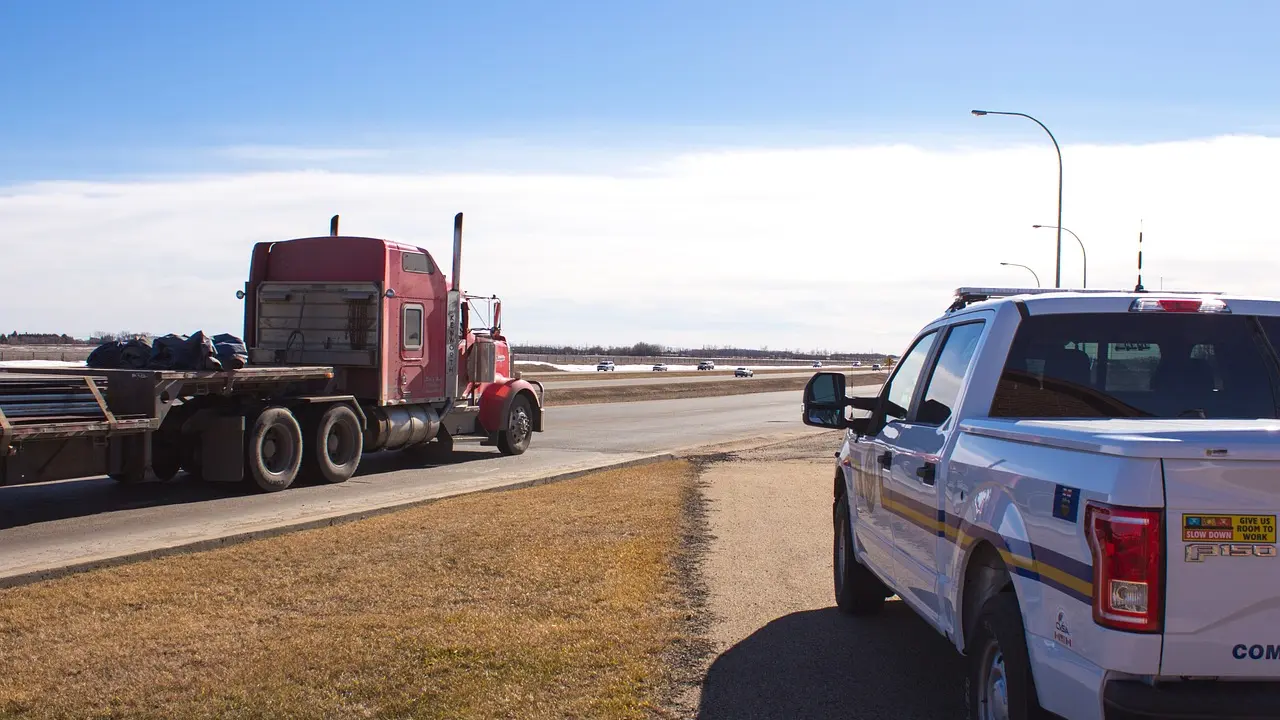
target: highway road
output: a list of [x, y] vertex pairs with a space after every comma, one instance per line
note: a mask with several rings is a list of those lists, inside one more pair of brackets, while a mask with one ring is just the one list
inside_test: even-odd
[[[357, 476], [340, 485], [295, 487], [269, 496], [250, 492], [240, 485], [221, 485], [189, 481], [183, 476], [169, 483], [123, 487], [105, 478], [0, 488], [0, 585], [17, 583], [59, 568], [98, 563], [197, 543], [216, 544], [218, 539], [266, 532], [281, 526], [309, 523], [471, 491], [515, 485], [559, 473], [580, 471], [704, 445], [812, 431], [800, 422], [800, 393], [794, 391], [718, 397], [556, 407], [547, 409], [546, 432], [536, 435], [529, 451], [520, 457], [502, 457], [494, 449], [460, 441], [452, 463], [433, 466], [414, 465], [404, 453], [367, 455]], [[869, 393], [873, 386], [854, 389]]]
[[653, 373], [652, 376], [626, 377], [616, 379], [594, 378], [589, 377], [580, 379], [586, 373], [575, 373], [562, 380], [560, 376], [552, 378], [542, 377], [538, 378], [549, 389], [570, 389], [575, 388], [632, 386], [724, 382], [749, 382], [754, 379], [775, 378], [808, 378], [819, 370], [809, 369], [801, 372], [793, 372], [758, 374], [753, 378], [736, 378], [730, 374], [723, 374], [700, 376], [682, 376], [668, 377], [663, 373]]

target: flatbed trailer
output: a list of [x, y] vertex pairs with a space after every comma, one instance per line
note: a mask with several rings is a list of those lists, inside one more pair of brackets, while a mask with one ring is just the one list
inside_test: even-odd
[[[200, 447], [210, 440], [225, 445], [229, 434], [243, 434], [243, 412], [255, 406], [301, 407], [319, 404], [344, 404], [361, 413], [353, 397], [327, 392], [335, 373], [330, 367], [276, 367], [266, 366], [219, 372], [72, 368], [0, 368], [0, 485], [24, 484], [106, 474], [123, 482], [170, 479], [183, 465], [193, 471], [200, 456], [216, 457], [222, 448]], [[241, 473], [226, 463], [203, 463], [199, 469], [204, 480], [241, 480]], [[191, 435], [206, 440], [184, 448], [181, 437]], [[222, 412], [202, 419], [198, 411], [215, 409]], [[218, 424], [235, 425], [216, 432]], [[241, 414], [226, 415], [226, 410], [241, 410]]]

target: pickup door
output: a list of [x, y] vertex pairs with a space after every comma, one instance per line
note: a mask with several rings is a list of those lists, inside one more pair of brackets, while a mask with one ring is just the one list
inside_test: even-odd
[[941, 457], [954, 424], [950, 420], [959, 400], [962, 386], [985, 326], [982, 320], [970, 320], [941, 329], [924, 366], [906, 418], [885, 427], [885, 442], [894, 456], [885, 477], [885, 488], [893, 513], [893, 532], [896, 551], [896, 583], [931, 622], [938, 624], [941, 610], [938, 583], [938, 550], [945, 533], [944, 504], [940, 489], [946, 486], [940, 480], [945, 472]]
[[[906, 600], [931, 622], [938, 624], [941, 609], [938, 591], [938, 544], [944, 533], [939, 478], [944, 471], [940, 458], [954, 423], [949, 422], [986, 323], [971, 319], [922, 334], [902, 358], [896, 373], [885, 386], [873, 426], [879, 427], [875, 435], [860, 442], [865, 448], [860, 456], [878, 465], [880, 504], [859, 502], [859, 520], [878, 545], [891, 538], [891, 569], [885, 568]], [[884, 565], [887, 560], [877, 557], [872, 561]]]
[[854, 443], [852, 455], [857, 519], [855, 530], [870, 562], [898, 588], [902, 588], [898, 568], [895, 529], [904, 506], [897, 502], [895, 494], [891, 491], [894, 468], [904, 462], [902, 437], [920, 378], [931, 356], [939, 334], [937, 330], [930, 330], [915, 340], [882, 390], [877, 408], [872, 417], [872, 434], [860, 438]]

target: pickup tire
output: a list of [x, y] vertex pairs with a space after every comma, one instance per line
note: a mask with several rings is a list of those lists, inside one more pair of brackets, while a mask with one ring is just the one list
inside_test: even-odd
[[306, 476], [327, 484], [343, 483], [354, 474], [360, 462], [363, 449], [363, 436], [358, 417], [348, 405], [336, 404], [324, 408], [314, 423], [308, 423], [308, 432], [303, 469]]
[[855, 616], [873, 615], [882, 610], [886, 597], [893, 595], [875, 574], [859, 562], [854, 551], [855, 546], [850, 524], [850, 515], [847, 496], [841, 495], [836, 503], [833, 514], [834, 530], [833, 554], [834, 588], [837, 605], [840, 611]]
[[275, 492], [287, 489], [296, 479], [301, 465], [303, 443], [301, 429], [297, 420], [286, 407], [268, 407], [255, 418], [245, 439], [246, 466], [247, 476], [264, 492]]
[[1015, 594], [1003, 591], [987, 600], [979, 614], [972, 643], [967, 650], [970, 666], [965, 682], [966, 719], [973, 720], [1004, 718], [1011, 720], [1040, 720], [1050, 717], [1039, 705], [1031, 668], [1021, 613]]

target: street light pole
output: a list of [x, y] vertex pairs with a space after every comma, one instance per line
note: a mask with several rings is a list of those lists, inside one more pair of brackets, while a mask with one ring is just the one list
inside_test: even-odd
[[[1087, 289], [1087, 255], [1084, 244], [1074, 232], [1066, 228], [1060, 228], [1060, 230], [1069, 233], [1076, 239], [1080, 246], [1082, 253], [1082, 279], [1083, 287]], [[1052, 228], [1056, 226], [1033, 225], [1033, 229], [1048, 228]]]
[[1061, 229], [1063, 185], [1063, 171], [1061, 151], [1056, 139], [1050, 130], [1039, 120], [1027, 114], [1018, 112], [1011, 112], [972, 110], [972, 114], [977, 117], [992, 115], [1014, 116], [1026, 118], [1036, 123], [1049, 135], [1057, 153], [1059, 169], [1058, 188], [1057, 254], [1055, 276], [1055, 288], [1061, 288]]
[[1032, 274], [1035, 279], [1037, 288], [1040, 288], [1041, 286], [1038, 276], [1033, 269], [1025, 265], [1017, 264], [1015, 263], [1001, 262], [1000, 265], [1005, 266], [1019, 267], [1025, 269]]

